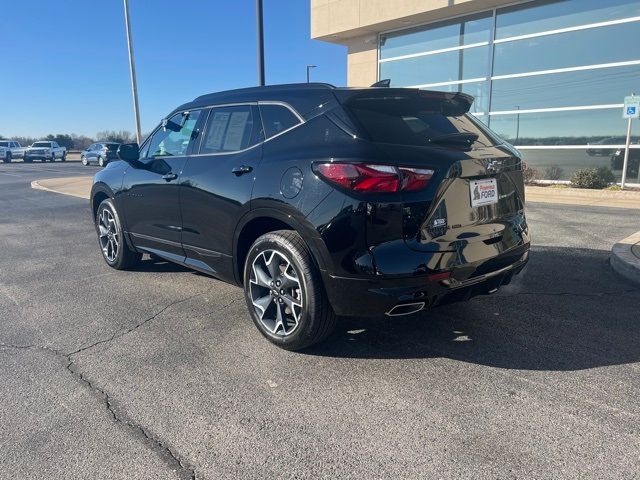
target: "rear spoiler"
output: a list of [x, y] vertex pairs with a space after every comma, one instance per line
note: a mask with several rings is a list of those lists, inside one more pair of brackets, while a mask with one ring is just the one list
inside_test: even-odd
[[439, 111], [445, 115], [450, 116], [458, 116], [469, 112], [474, 100], [474, 96], [459, 92], [452, 93], [446, 92], [423, 90], [412, 88], [377, 88], [337, 88], [334, 92], [339, 102], [345, 106], [353, 105], [358, 102], [375, 101], [382, 101], [386, 100], [402, 102], [403, 101], [409, 102], [415, 106], [434, 111]]

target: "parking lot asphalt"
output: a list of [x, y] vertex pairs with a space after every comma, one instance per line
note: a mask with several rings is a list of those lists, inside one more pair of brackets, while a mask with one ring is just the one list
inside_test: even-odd
[[0, 165], [0, 458], [1, 478], [472, 478], [639, 478], [640, 466], [640, 289], [615, 274], [608, 264], [610, 245], [640, 229], [640, 215], [636, 210], [544, 204], [528, 204], [528, 216], [534, 240], [530, 264], [522, 275], [496, 294], [404, 318], [341, 319], [335, 332], [324, 344], [298, 354], [279, 350], [262, 338], [249, 319], [240, 289], [173, 265], [147, 260], [133, 272], [112, 271], [101, 259], [86, 200], [29, 188], [31, 180], [94, 173], [97, 168], [71, 164], [18, 164]]

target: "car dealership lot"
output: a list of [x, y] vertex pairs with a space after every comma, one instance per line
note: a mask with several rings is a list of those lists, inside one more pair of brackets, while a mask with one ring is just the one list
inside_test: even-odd
[[93, 173], [97, 170], [76, 164], [21, 164], [0, 165], [0, 383], [0, 469], [14, 477], [71, 478], [178, 478], [257, 478], [632, 478], [640, 475], [640, 289], [616, 276], [607, 263], [612, 243], [638, 230], [638, 211], [530, 203], [528, 212], [534, 243], [528, 269], [498, 294], [404, 318], [359, 320], [343, 319], [327, 342], [301, 354], [278, 350], [263, 339], [249, 320], [240, 289], [163, 262], [146, 261], [134, 272], [116, 272], [101, 259], [86, 200], [30, 189], [31, 180]]

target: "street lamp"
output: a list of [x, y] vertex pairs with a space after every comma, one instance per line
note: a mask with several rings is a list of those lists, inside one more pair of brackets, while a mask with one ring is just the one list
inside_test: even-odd
[[256, 0], [256, 10], [257, 32], [257, 39], [258, 61], [258, 81], [260, 87], [265, 85], [264, 51], [263, 24], [263, 4], [262, 0]]
[[133, 100], [135, 122], [137, 143], [140, 144], [142, 139], [140, 121], [138, 100], [137, 83], [135, 69], [135, 65], [132, 42], [129, 14], [128, 0], [124, 0], [124, 8], [127, 39], [129, 58], [130, 71]]
[[307, 65], [306, 68], [306, 80], [308, 84], [310, 81], [310, 69], [318, 67], [315, 65]]

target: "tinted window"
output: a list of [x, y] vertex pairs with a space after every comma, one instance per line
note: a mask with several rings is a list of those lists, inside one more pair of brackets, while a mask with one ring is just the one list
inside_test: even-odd
[[533, 6], [528, 3], [510, 8], [498, 10], [496, 25], [496, 39], [535, 33], [593, 23], [632, 17], [640, 15], [640, 3], [636, 0], [568, 0], [559, 2], [543, 2], [539, 5]]
[[114, 152], [118, 150], [119, 144], [106, 144], [106, 146], [109, 151], [113, 151]]
[[[601, 141], [623, 143], [609, 138], [625, 138], [626, 124], [621, 118], [621, 108], [610, 109], [578, 111], [568, 111], [522, 114], [494, 115], [490, 116], [490, 126], [492, 130], [516, 146], [539, 145], [584, 145]], [[633, 122], [632, 141], [636, 144], [640, 138], [640, 122]]]
[[495, 44], [494, 74], [499, 75], [608, 63], [622, 61], [637, 60], [640, 55], [640, 29], [637, 23], [629, 23], [552, 35]]
[[629, 94], [631, 87], [640, 76], [640, 65], [570, 72], [495, 80], [493, 82], [492, 111], [561, 107], [567, 107], [585, 105], [619, 104], [625, 95]]
[[9, 142], [4, 141], [0, 141], [0, 147], [9, 147]]
[[260, 105], [260, 109], [266, 138], [272, 137], [300, 123], [301, 123], [297, 116], [286, 107], [279, 105]]
[[485, 46], [455, 51], [388, 62], [380, 63], [380, 79], [391, 79], [391, 85], [404, 87], [443, 82], [455, 81], [473, 78], [484, 78], [487, 74], [489, 47]]
[[33, 147], [50, 147], [51, 145], [51, 143], [49, 142], [35, 142], [33, 145]]
[[443, 137], [452, 136], [454, 144], [458, 134], [469, 134], [477, 137], [476, 146], [488, 146], [494, 144], [470, 115], [446, 115], [442, 113], [443, 101], [424, 101], [417, 97], [401, 98], [367, 98], [350, 102], [347, 107], [370, 139], [375, 142], [425, 146], [436, 140], [440, 141]]
[[410, 54], [419, 53], [488, 41], [492, 18], [488, 14], [481, 17], [469, 18], [462, 22], [434, 25], [418, 29], [382, 35], [380, 41], [380, 58], [383, 59]]
[[201, 147], [200, 153], [226, 153], [243, 150], [257, 143], [255, 137], [254, 118], [253, 107], [249, 105], [240, 106], [213, 108], [210, 113], [208, 118], [206, 130]]
[[195, 138], [194, 129], [201, 111], [191, 111], [193, 112], [180, 113], [176, 114], [167, 120], [167, 126], [159, 129], [155, 132], [143, 150], [144, 158], [159, 156], [177, 156], [186, 155], [190, 141]]

